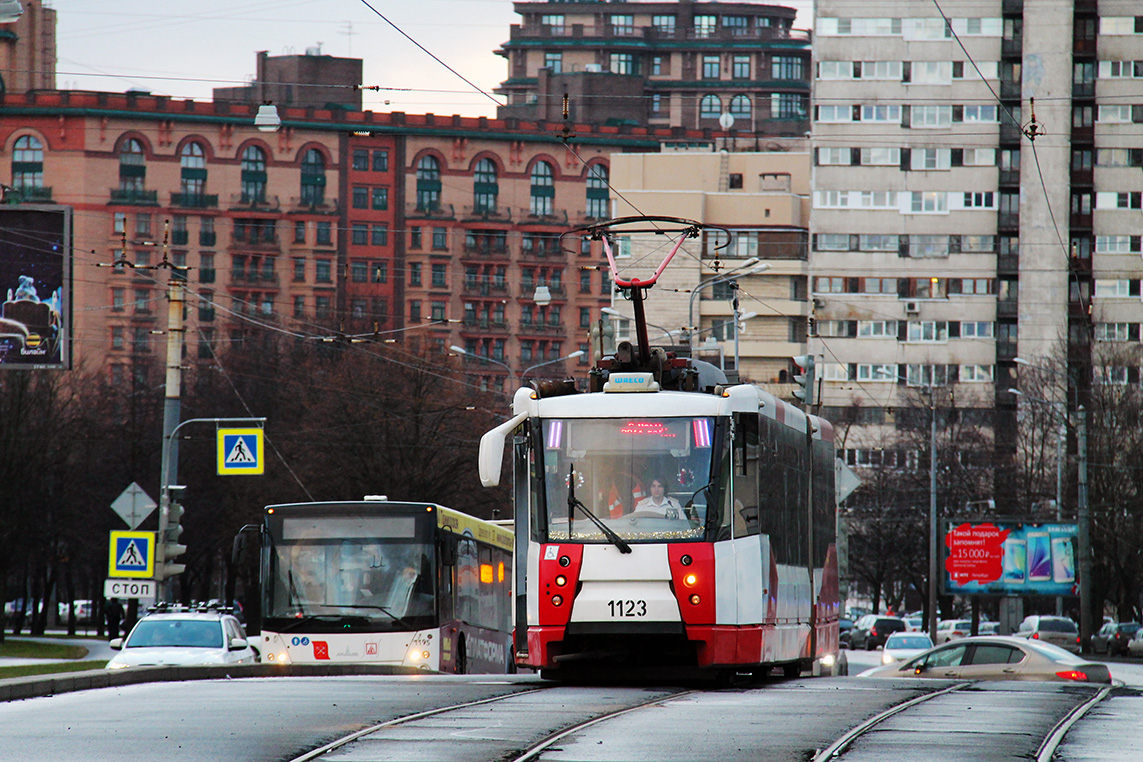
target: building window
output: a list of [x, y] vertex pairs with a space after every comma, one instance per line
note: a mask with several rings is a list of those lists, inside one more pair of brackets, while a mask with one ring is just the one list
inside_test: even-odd
[[586, 187], [586, 217], [605, 220], [609, 215], [609, 204], [608, 169], [604, 164], [597, 163], [589, 166]]
[[651, 26], [658, 33], [669, 36], [673, 36], [676, 28], [676, 17], [673, 15], [653, 15], [651, 19]]
[[496, 164], [490, 158], [483, 158], [477, 163], [474, 174], [474, 188], [473, 211], [479, 213], [495, 211], [498, 203], [498, 181]]
[[543, 216], [553, 214], [555, 190], [554, 185], [554, 172], [551, 164], [545, 161], [539, 161], [534, 165], [531, 174], [530, 214]]
[[720, 56], [716, 55], [704, 55], [702, 58], [702, 78], [708, 80], [716, 80], [720, 78]]
[[446, 278], [447, 266], [442, 263], [434, 263], [431, 267], [431, 283], [433, 288], [447, 288], [447, 283]]
[[634, 33], [634, 17], [631, 15], [612, 14], [610, 17], [610, 22], [612, 34], [616, 36], [632, 36]]
[[372, 153], [372, 170], [376, 172], [387, 172], [389, 168], [388, 154], [388, 150], [374, 150]]
[[327, 221], [319, 221], [316, 225], [316, 243], [319, 245], [332, 245], [332, 224]]
[[354, 245], [364, 245], [368, 244], [369, 238], [369, 226], [364, 223], [353, 223], [351, 227], [351, 243]]
[[409, 263], [409, 285], [413, 287], [418, 287], [422, 286], [422, 264], [418, 262]]
[[771, 77], [776, 80], [800, 80], [804, 79], [803, 59], [799, 57], [779, 56], [774, 56], [771, 60]]
[[695, 15], [693, 22], [694, 36], [697, 38], [704, 38], [709, 37], [714, 34], [717, 28], [717, 16], [713, 15]]
[[12, 168], [12, 183], [17, 190], [43, 188], [43, 152], [42, 145], [38, 139], [32, 136], [26, 135], [18, 138], [14, 146]]
[[146, 170], [144, 148], [139, 140], [132, 138], [124, 141], [119, 156], [119, 189], [127, 194], [135, 194], [140, 193], [144, 190]]
[[371, 244], [375, 246], [386, 246], [388, 242], [388, 228], [384, 225], [375, 224], [371, 226]]
[[443, 227], [434, 227], [432, 234], [432, 248], [439, 251], [448, 250], [448, 229]]
[[658, 93], [651, 94], [651, 115], [658, 115], [662, 113], [662, 94]]
[[301, 204], [315, 206], [323, 203], [326, 180], [324, 156], [316, 149], [309, 149], [304, 156], [301, 165]]
[[315, 297], [315, 317], [322, 319], [328, 318], [330, 316], [331, 308], [331, 297], [320, 295]]
[[371, 189], [371, 208], [375, 210], [388, 210], [388, 187], [376, 187]]
[[306, 261], [304, 257], [295, 257], [293, 260], [293, 278], [294, 282], [305, 282], [305, 265]]
[[732, 61], [732, 77], [737, 80], [750, 79], [751, 74], [750, 69], [750, 56], [746, 55], [734, 55]]
[[562, 73], [562, 53], [556, 52], [546, 52], [544, 58], [544, 67], [549, 69], [552, 74], [558, 74]]
[[367, 209], [369, 204], [369, 188], [361, 186], [355, 186], [352, 190], [352, 206], [356, 209]]
[[369, 151], [366, 149], [353, 149], [352, 160], [352, 169], [356, 171], [369, 171]]
[[627, 75], [636, 73], [634, 63], [634, 58], [632, 54], [622, 53], [612, 53], [609, 57], [609, 72], [616, 74], [622, 74]]
[[242, 204], [265, 203], [267, 178], [265, 152], [257, 146], [248, 146], [243, 152], [241, 162], [241, 194]]
[[332, 273], [331, 260], [320, 258], [315, 261], [315, 281], [321, 283], [328, 283], [332, 281]]
[[414, 249], [420, 249], [422, 245], [422, 232], [420, 226], [412, 226], [409, 230], [410, 239], [409, 248]]
[[700, 103], [699, 114], [700, 118], [708, 118], [718, 119], [722, 112], [721, 101], [717, 95], [709, 94], [701, 98]]
[[731, 98], [729, 109], [729, 113], [736, 118], [751, 119], [751, 103], [748, 96], [740, 94]]
[[432, 156], [425, 156], [418, 162], [417, 171], [417, 201], [416, 210], [422, 212], [435, 211], [439, 208], [441, 187], [440, 174], [440, 166], [438, 160]]
[[306, 225], [305, 221], [295, 221], [294, 228], [294, 243], [305, 243]]

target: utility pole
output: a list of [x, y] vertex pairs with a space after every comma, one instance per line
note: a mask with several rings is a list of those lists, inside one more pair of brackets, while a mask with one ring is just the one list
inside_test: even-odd
[[1090, 529], [1090, 513], [1088, 500], [1087, 449], [1087, 423], [1086, 408], [1079, 406], [1077, 412], [1077, 443], [1078, 477], [1077, 512], [1077, 539], [1079, 556], [1080, 630], [1081, 650], [1088, 653], [1092, 634], [1091, 587], [1092, 559]]
[[935, 393], [935, 386], [930, 386], [931, 425], [930, 430], [930, 499], [929, 522], [929, 579], [928, 602], [928, 628], [930, 637], [936, 642], [938, 592], [938, 559], [937, 494], [937, 423]]
[[[181, 368], [184, 329], [183, 314], [185, 300], [184, 291], [184, 273], [173, 269], [169, 277], [169, 304], [167, 338], [167, 360], [160, 484], [160, 495], [155, 564], [156, 570], [165, 570], [167, 563], [165, 549], [168, 531], [171, 527], [169, 517], [171, 506], [170, 488], [177, 481], [178, 444], [173, 439], [173, 433], [180, 423], [181, 411]], [[171, 588], [170, 575], [159, 579], [158, 598], [162, 600], [170, 600]]]

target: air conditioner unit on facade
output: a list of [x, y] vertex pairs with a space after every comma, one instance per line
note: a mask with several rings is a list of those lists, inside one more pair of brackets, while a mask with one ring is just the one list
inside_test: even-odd
[[905, 312], [908, 314], [915, 314], [919, 313], [919, 302], [915, 301], [907, 301], [905, 304]]

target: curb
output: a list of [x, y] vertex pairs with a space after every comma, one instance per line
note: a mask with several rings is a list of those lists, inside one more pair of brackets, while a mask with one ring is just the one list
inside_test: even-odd
[[100, 669], [49, 676], [45, 675], [0, 679], [0, 702], [48, 696], [76, 691], [132, 685], [140, 683], [245, 678], [356, 675], [401, 675], [438, 674], [414, 668], [382, 665], [333, 665], [299, 664], [286, 665], [250, 664], [184, 667], [141, 667], [116, 670]]

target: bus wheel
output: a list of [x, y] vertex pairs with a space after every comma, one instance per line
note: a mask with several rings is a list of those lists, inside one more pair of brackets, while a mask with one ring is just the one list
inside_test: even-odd
[[458, 638], [457, 650], [454, 665], [454, 670], [456, 674], [466, 674], [468, 668], [466, 646], [466, 641], [463, 635]]
[[791, 663], [783, 664], [782, 669], [783, 677], [787, 679], [794, 679], [799, 677], [801, 673], [801, 665], [797, 662], [793, 662]]

